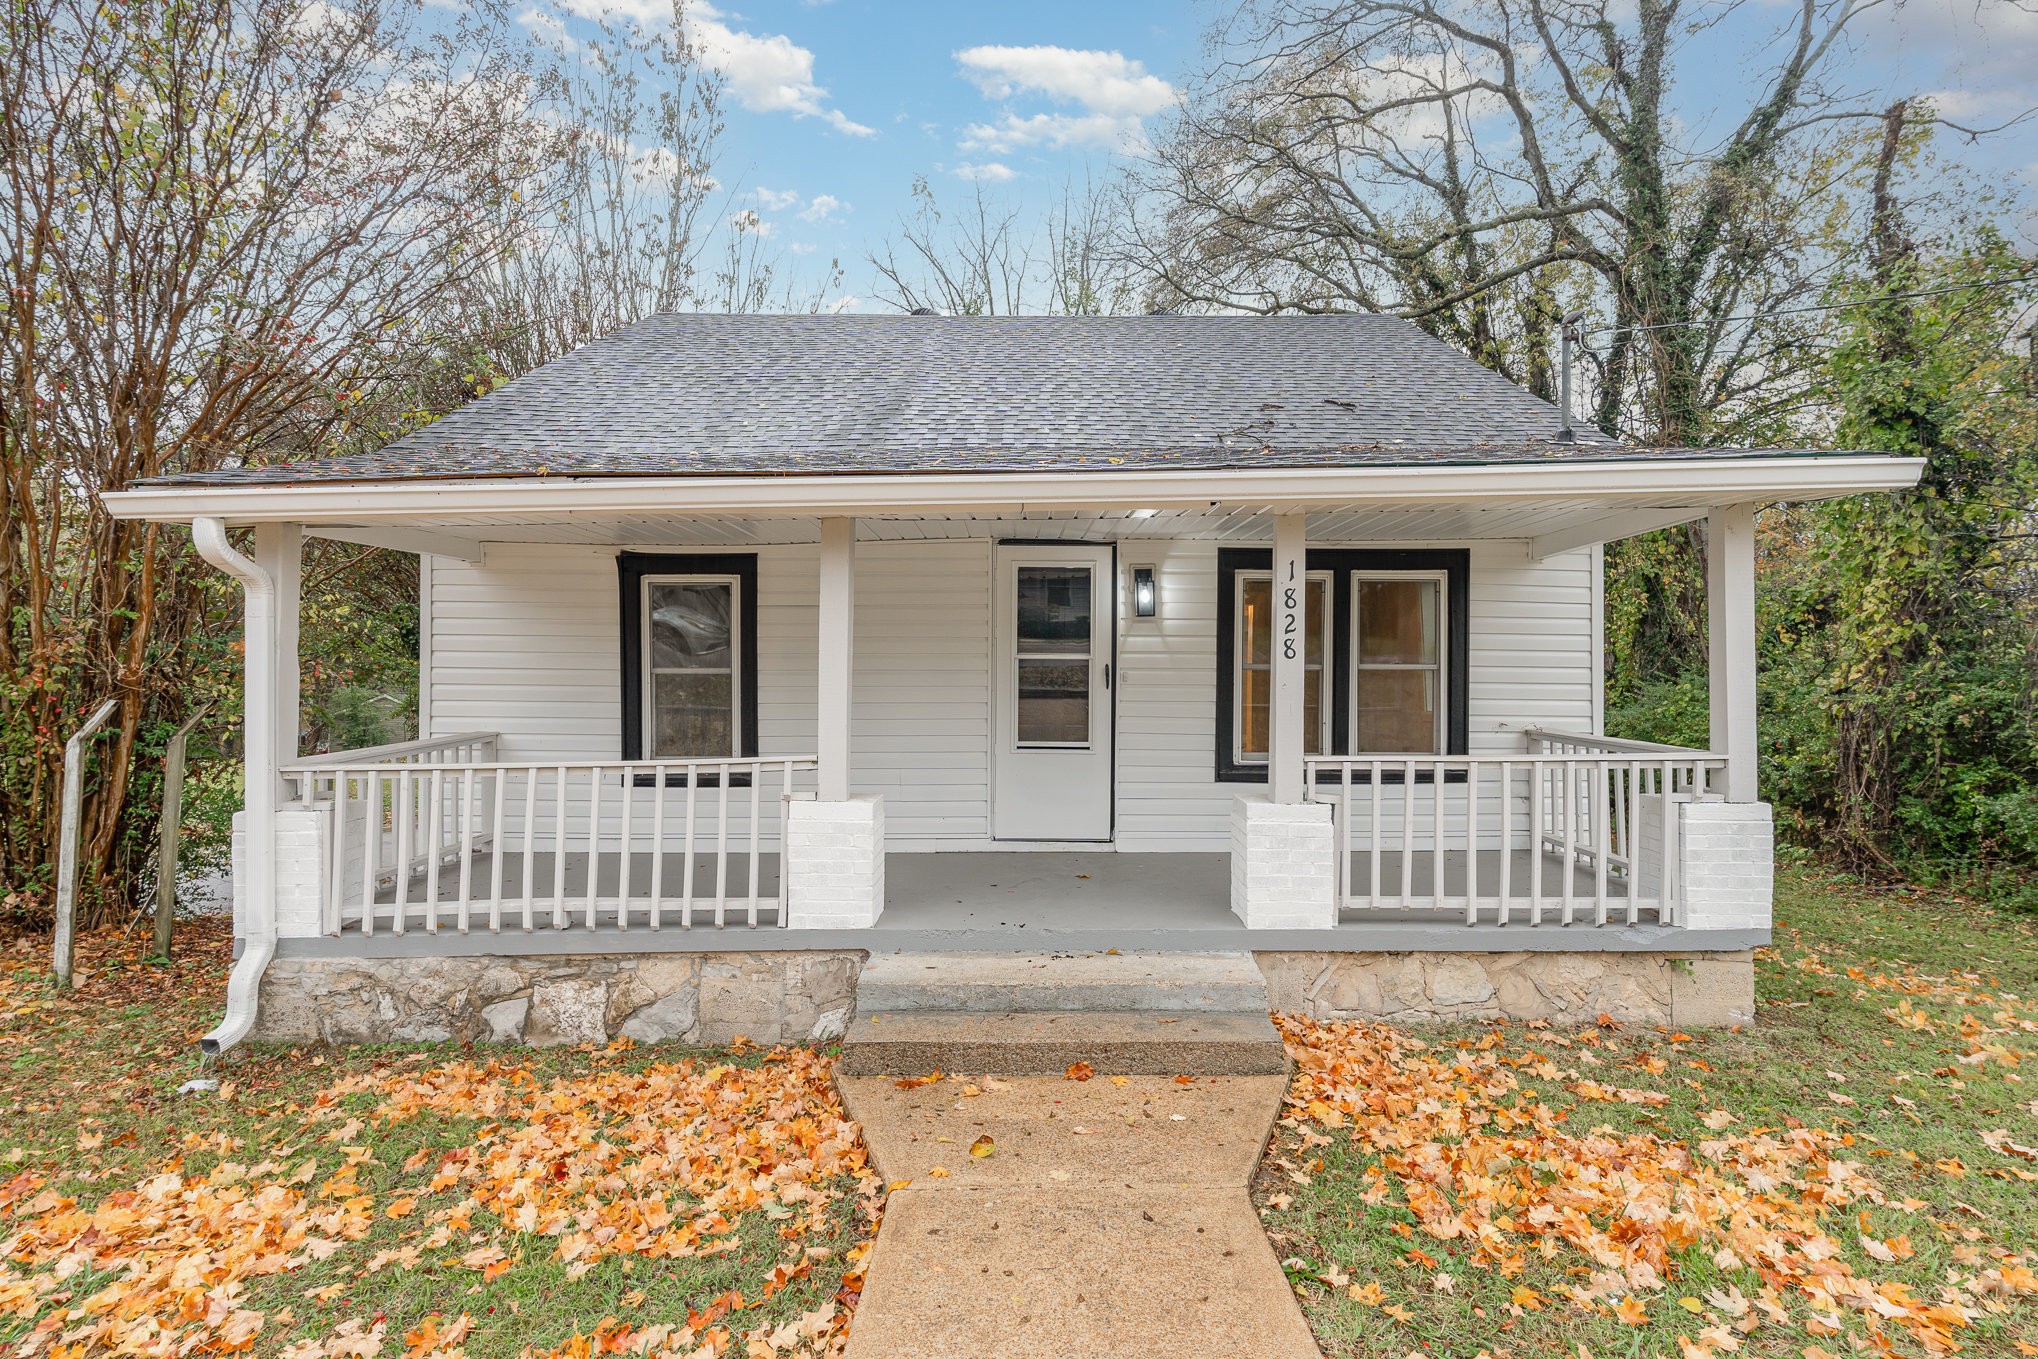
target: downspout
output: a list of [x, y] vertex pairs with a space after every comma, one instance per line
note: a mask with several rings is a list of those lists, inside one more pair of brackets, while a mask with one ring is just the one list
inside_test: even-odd
[[246, 813], [243, 864], [247, 871], [246, 898], [249, 908], [240, 954], [229, 977], [225, 1013], [219, 1025], [199, 1040], [202, 1054], [216, 1057], [245, 1038], [255, 1021], [260, 983], [276, 949], [275, 831], [277, 806], [274, 703], [275, 692], [276, 584], [270, 572], [229, 545], [223, 519], [199, 516], [192, 523], [193, 542], [202, 559], [240, 582], [244, 593], [244, 800]]

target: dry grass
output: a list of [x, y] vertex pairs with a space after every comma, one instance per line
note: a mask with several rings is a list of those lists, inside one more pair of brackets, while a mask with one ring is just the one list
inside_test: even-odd
[[1872, 893], [1830, 877], [1794, 871], [1781, 884], [1775, 945], [1758, 958], [1759, 1026], [1746, 1032], [1675, 1033], [1606, 1027], [1576, 1033], [1514, 1023], [1418, 1033], [1294, 1024], [1289, 1035], [1302, 1067], [1293, 1104], [1257, 1187], [1265, 1219], [1329, 1355], [1603, 1355], [2038, 1354], [2038, 973], [2033, 923], [1935, 893]]
[[674, 1048], [531, 1051], [468, 1049], [253, 1050], [225, 1064], [217, 1092], [177, 1094], [200, 1070], [194, 1042], [216, 1019], [231, 947], [221, 924], [202, 922], [188, 931], [174, 967], [144, 962], [140, 944], [101, 936], [82, 941], [75, 994], [50, 990], [39, 950], [17, 948], [0, 968], [0, 1234], [0, 1353], [231, 1352], [313, 1355], [831, 1353], [841, 1348], [882, 1194], [828, 1083], [832, 1059], [809, 1049], [697, 1053]]

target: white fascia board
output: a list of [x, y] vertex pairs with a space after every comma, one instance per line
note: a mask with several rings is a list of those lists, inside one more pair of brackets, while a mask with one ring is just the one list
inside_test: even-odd
[[267, 522], [371, 524], [417, 522], [445, 516], [496, 515], [554, 520], [582, 515], [700, 513], [811, 516], [992, 509], [1018, 512], [1136, 507], [1202, 508], [1215, 504], [1249, 505], [1279, 514], [1330, 504], [1472, 503], [1546, 498], [1703, 507], [1750, 502], [1815, 499], [1907, 488], [1922, 474], [1923, 460], [1879, 456], [1841, 455], [1755, 458], [1605, 460], [1409, 467], [959, 474], [885, 474], [815, 477], [608, 477], [233, 486], [163, 486], [108, 493], [101, 497], [114, 518], [176, 522], [209, 515], [236, 524]]

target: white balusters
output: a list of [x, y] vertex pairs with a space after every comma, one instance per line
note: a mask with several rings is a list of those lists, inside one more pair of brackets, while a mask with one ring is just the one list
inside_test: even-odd
[[[1337, 824], [1338, 880], [1347, 920], [1373, 912], [1426, 920], [1446, 913], [1468, 925], [1594, 928], [1611, 924], [1677, 924], [1675, 855], [1676, 803], [1704, 793], [1723, 762], [1703, 752], [1577, 735], [1530, 732], [1525, 754], [1319, 758], [1308, 761], [1310, 796], [1331, 804]], [[1419, 860], [1427, 860], [1427, 881], [1415, 871]]]
[[627, 930], [641, 923], [660, 930], [674, 911], [683, 930], [711, 918], [717, 927], [784, 925], [782, 871], [775, 891], [766, 886], [775, 872], [788, 798], [811, 785], [817, 763], [808, 756], [693, 761], [520, 764], [497, 762], [493, 738], [468, 737], [372, 751], [383, 758], [353, 762], [342, 756], [301, 761], [287, 770], [302, 806], [330, 809], [325, 920], [330, 931], [477, 930], [534, 929], [547, 896], [552, 929]]

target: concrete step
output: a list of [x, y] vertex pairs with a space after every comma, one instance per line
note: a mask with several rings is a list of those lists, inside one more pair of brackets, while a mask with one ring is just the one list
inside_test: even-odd
[[1110, 1012], [1042, 1011], [1002, 1013], [924, 1010], [875, 1012], [859, 997], [858, 1011], [845, 1038], [841, 1070], [845, 1076], [911, 1076], [940, 1071], [972, 1074], [1059, 1075], [1078, 1062], [1089, 1062], [1097, 1075], [1278, 1075], [1288, 1070], [1285, 1050], [1267, 1012]]
[[870, 1012], [1190, 1012], [1265, 1013], [1269, 1006], [1264, 978], [1249, 953], [1006, 954], [967, 952], [908, 952], [871, 956], [858, 978], [857, 1008]]

